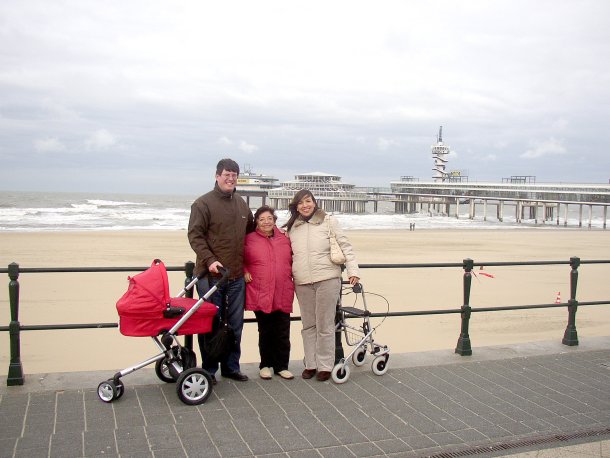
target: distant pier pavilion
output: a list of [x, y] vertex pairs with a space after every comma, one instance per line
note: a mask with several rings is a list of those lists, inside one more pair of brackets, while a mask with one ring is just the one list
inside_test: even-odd
[[347, 213], [365, 213], [366, 209], [366, 204], [370, 199], [367, 192], [356, 190], [354, 185], [341, 182], [340, 176], [319, 172], [311, 172], [302, 174], [296, 175], [294, 180], [285, 181], [281, 183], [281, 188], [278, 188], [269, 190], [267, 195], [271, 202], [271, 206], [279, 210], [286, 209], [294, 196], [300, 189], [309, 189], [315, 197], [319, 207], [325, 210]]

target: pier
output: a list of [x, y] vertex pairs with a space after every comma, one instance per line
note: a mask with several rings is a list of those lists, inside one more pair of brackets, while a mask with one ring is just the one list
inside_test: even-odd
[[[533, 219], [534, 224], [543, 224], [568, 225], [568, 211], [576, 209], [578, 213], [578, 227], [591, 228], [594, 212], [598, 213], [602, 219], [602, 228], [607, 229], [608, 209], [610, 202], [610, 185], [596, 184], [562, 184], [443, 182], [396, 181], [391, 183], [391, 188], [362, 188], [352, 187], [346, 190], [336, 191], [324, 189], [312, 190], [320, 205], [324, 210], [348, 213], [365, 213], [368, 207], [377, 214], [381, 202], [393, 203], [393, 211], [397, 214], [424, 213], [457, 218], [464, 217], [462, 210], [470, 220], [480, 216], [485, 221], [493, 219], [502, 223], [508, 215], [518, 223]], [[299, 183], [302, 187], [295, 186], [294, 189], [277, 189], [266, 191], [240, 191], [250, 205], [250, 197], [259, 197], [264, 205], [270, 200], [270, 205], [277, 209], [286, 209], [293, 196], [299, 189], [308, 188], [304, 183]]]
[[607, 226], [608, 207], [610, 203], [610, 185], [594, 184], [562, 184], [508, 183], [430, 182], [398, 181], [391, 183], [391, 192], [387, 194], [394, 201], [397, 214], [428, 211], [451, 216], [459, 217], [461, 204], [467, 206], [469, 219], [474, 219], [477, 214], [477, 205], [482, 213], [484, 221], [489, 217], [489, 208], [495, 209], [495, 218], [501, 223], [510, 210], [514, 215], [515, 222], [520, 223], [525, 219], [533, 219], [535, 224], [550, 222], [567, 225], [568, 217], [568, 208], [576, 206], [578, 210], [578, 226], [583, 227], [584, 207], [588, 209], [586, 226], [592, 228], [593, 207], [601, 209], [604, 230]]

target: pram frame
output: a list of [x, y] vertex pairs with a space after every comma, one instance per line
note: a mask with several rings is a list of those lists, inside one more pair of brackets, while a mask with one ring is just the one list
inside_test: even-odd
[[[357, 367], [364, 365], [367, 351], [375, 357], [371, 365], [373, 373], [380, 376], [387, 372], [390, 349], [385, 345], [375, 342], [374, 337], [375, 328], [370, 327], [370, 314], [366, 302], [366, 295], [362, 284], [358, 283], [352, 287], [355, 294], [361, 294], [363, 309], [352, 307], [344, 307], [340, 304], [338, 308], [340, 319], [336, 324], [336, 331], [344, 334], [346, 343], [353, 348], [350, 352], [336, 363], [331, 373], [332, 380], [338, 384], [345, 383], [349, 378], [351, 370], [348, 364], [349, 360]], [[359, 317], [363, 319], [362, 325], [358, 328], [347, 323], [347, 318], [352, 319]], [[341, 285], [340, 303], [342, 301], [344, 285], [350, 285], [349, 281], [342, 280]]]
[[[157, 336], [151, 337], [160, 352], [156, 355], [141, 362], [115, 373], [113, 377], [100, 383], [97, 390], [98, 396], [103, 402], [109, 403], [122, 397], [125, 389], [124, 384], [121, 378], [149, 365], [155, 363], [159, 363], [155, 369], [159, 378], [163, 381], [168, 382], [176, 381], [178, 398], [184, 403], [190, 405], [198, 405], [204, 403], [212, 393], [213, 387], [211, 375], [202, 368], [194, 367], [186, 368], [185, 358], [177, 357], [177, 353], [185, 352], [186, 348], [182, 346], [177, 338], [177, 332], [180, 328], [226, 281], [229, 273], [227, 269], [219, 269], [222, 276], [218, 283], [211, 288], [167, 331], [162, 334], [161, 339]], [[183, 297], [187, 291], [191, 290], [206, 273], [196, 277], [181, 290], [176, 297]], [[161, 373], [164, 359], [169, 363], [166, 367], [171, 374], [167, 377], [163, 377]]]

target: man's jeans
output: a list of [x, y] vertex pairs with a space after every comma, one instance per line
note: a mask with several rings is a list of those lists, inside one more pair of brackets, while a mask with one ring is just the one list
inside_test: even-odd
[[[216, 291], [208, 300], [219, 307], [214, 326], [218, 326], [218, 320], [222, 313], [222, 309], [225, 305], [225, 297], [228, 296], [228, 324], [235, 333], [236, 343], [235, 349], [228, 356], [225, 361], [220, 361], [221, 371], [222, 375], [240, 371], [241, 339], [244, 321], [245, 287], [245, 282], [243, 277], [240, 278], [229, 280]], [[199, 345], [202, 358], [202, 367], [211, 374], [214, 375], [218, 369], [219, 362], [211, 360], [207, 355], [204, 348], [204, 334], [198, 334]], [[219, 278], [209, 275], [198, 281], [197, 288], [199, 297], [203, 297], [206, 292], [218, 282]]]

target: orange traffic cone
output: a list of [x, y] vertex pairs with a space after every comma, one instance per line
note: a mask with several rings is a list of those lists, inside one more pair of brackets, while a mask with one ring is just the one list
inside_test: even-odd
[[555, 303], [558, 304], [562, 303], [561, 302], [560, 292], [557, 292]]

